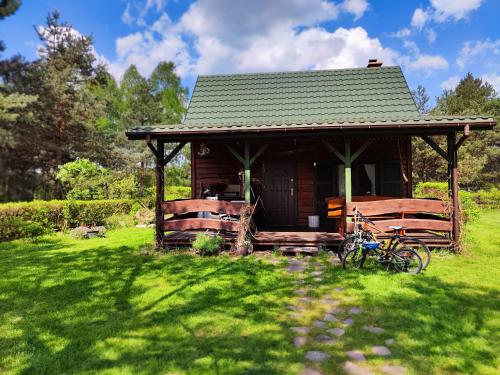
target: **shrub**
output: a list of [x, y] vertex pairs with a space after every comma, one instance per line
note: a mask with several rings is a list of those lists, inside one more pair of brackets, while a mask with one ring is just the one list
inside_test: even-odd
[[0, 241], [22, 238], [26, 235], [25, 225], [21, 222], [28, 222], [35, 223], [42, 227], [45, 233], [62, 230], [73, 227], [82, 226], [92, 226], [105, 224], [105, 219], [116, 214], [129, 214], [133, 203], [133, 200], [114, 200], [80, 201], [73, 200], [67, 201], [55, 201], [38, 201], [0, 204]]
[[134, 221], [133, 217], [129, 214], [113, 214], [105, 219], [105, 226], [109, 229], [115, 229], [120, 228], [133, 227], [134, 225]]
[[19, 238], [26, 238], [35, 239], [50, 232], [50, 228], [45, 227], [39, 223], [22, 219], [18, 217], [0, 217], [0, 239], [9, 240]]
[[224, 242], [221, 236], [217, 235], [211, 235], [204, 233], [198, 233], [192, 245], [195, 251], [201, 255], [214, 255], [219, 253], [222, 247]]
[[[165, 199], [167, 200], [186, 199], [191, 198], [191, 188], [183, 186], [167, 186], [165, 189]], [[154, 205], [156, 194], [156, 189], [154, 186], [146, 189], [146, 196], [140, 201], [145, 205], [149, 207], [154, 207]]]
[[488, 208], [500, 208], [500, 189], [497, 188], [493, 188], [489, 190], [480, 190], [476, 192], [471, 193], [472, 199], [479, 205]]
[[[449, 201], [448, 190], [448, 184], [445, 182], [421, 182], [416, 185], [414, 194], [416, 198], [429, 198], [440, 199], [445, 201]], [[479, 209], [472, 197], [471, 193], [464, 191], [459, 191], [459, 195], [464, 221], [474, 221], [479, 215]]]
[[155, 211], [147, 208], [145, 208], [140, 210], [135, 213], [134, 218], [135, 223], [141, 225], [145, 225], [153, 223], [155, 219]]

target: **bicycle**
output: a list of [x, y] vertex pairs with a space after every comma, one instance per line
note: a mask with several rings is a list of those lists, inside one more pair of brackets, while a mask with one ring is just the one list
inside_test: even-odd
[[[427, 245], [421, 240], [416, 238], [408, 237], [401, 233], [405, 230], [405, 226], [390, 226], [391, 229], [397, 231], [397, 233], [390, 235], [378, 229], [373, 221], [365, 217], [355, 207], [354, 212], [354, 230], [352, 235], [347, 236], [340, 245], [338, 254], [341, 261], [343, 260], [348, 251], [357, 247], [357, 245], [363, 238], [367, 241], [379, 242], [380, 243], [379, 247], [389, 249], [391, 252], [403, 247], [409, 247], [416, 251], [422, 261], [422, 269], [425, 270], [429, 265], [431, 258], [431, 254]], [[366, 228], [366, 226], [370, 227], [388, 237], [381, 242], [374, 233]]]
[[354, 268], [363, 268], [367, 260], [370, 256], [376, 259], [376, 262], [385, 266], [388, 271], [391, 267], [395, 272], [402, 272], [416, 274], [420, 273], [422, 269], [422, 260], [416, 251], [408, 247], [399, 248], [393, 251], [390, 249], [387, 250], [379, 248], [380, 242], [366, 241], [359, 244], [359, 247], [348, 251], [343, 260], [343, 269]]

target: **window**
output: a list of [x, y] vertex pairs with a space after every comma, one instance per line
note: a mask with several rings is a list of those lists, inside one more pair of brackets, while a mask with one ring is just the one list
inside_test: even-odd
[[387, 196], [401, 197], [403, 195], [402, 182], [400, 163], [399, 161], [383, 161], [381, 164], [381, 187], [381, 194]]
[[337, 165], [332, 162], [317, 162], [315, 170], [315, 182], [316, 192], [315, 197], [316, 213], [323, 218], [327, 216], [327, 206], [325, 200], [325, 198], [338, 195], [337, 182]]

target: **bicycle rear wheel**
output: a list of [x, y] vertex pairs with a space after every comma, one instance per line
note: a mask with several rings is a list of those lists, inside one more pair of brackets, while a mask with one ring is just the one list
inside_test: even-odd
[[398, 240], [392, 250], [396, 250], [402, 247], [410, 247], [417, 252], [420, 257], [422, 261], [422, 269], [425, 270], [429, 264], [431, 259], [431, 253], [428, 247], [422, 240], [414, 238], [406, 237], [402, 237]]
[[360, 249], [356, 248], [351, 250], [346, 253], [342, 260], [342, 264], [344, 269], [358, 269], [362, 268], [366, 257], [366, 254]]
[[420, 273], [422, 269], [422, 260], [419, 255], [416, 251], [409, 247], [403, 247], [396, 250], [392, 253], [391, 261], [391, 265], [394, 270], [398, 272], [402, 272], [416, 274]]

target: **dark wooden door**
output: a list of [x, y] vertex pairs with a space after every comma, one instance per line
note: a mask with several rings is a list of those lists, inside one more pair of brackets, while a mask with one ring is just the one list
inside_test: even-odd
[[264, 162], [264, 184], [263, 189], [264, 217], [266, 226], [294, 226], [296, 223], [296, 194], [297, 196], [296, 186], [295, 167], [292, 163], [286, 162]]

